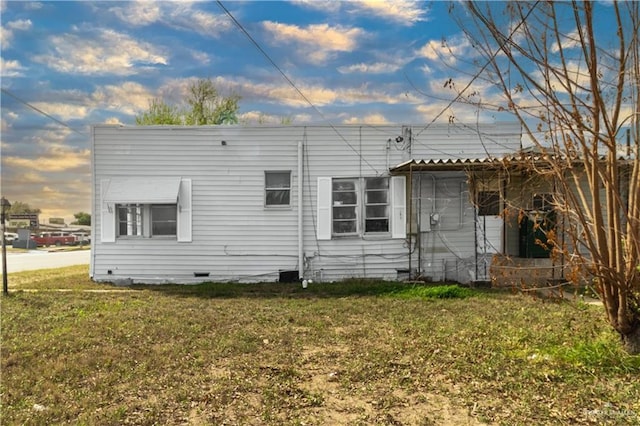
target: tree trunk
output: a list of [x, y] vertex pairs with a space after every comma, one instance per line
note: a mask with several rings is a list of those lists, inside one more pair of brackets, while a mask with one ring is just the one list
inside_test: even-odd
[[621, 334], [622, 343], [624, 348], [628, 354], [633, 355], [640, 355], [640, 325], [638, 325], [630, 332], [625, 334]]

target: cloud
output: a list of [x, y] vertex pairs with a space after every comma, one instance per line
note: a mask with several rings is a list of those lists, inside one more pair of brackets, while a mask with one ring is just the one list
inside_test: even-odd
[[123, 123], [116, 117], [109, 117], [103, 121], [104, 124], [117, 125], [123, 125]]
[[90, 110], [87, 106], [68, 103], [40, 102], [31, 102], [31, 105], [48, 114], [59, 118], [64, 121], [67, 121], [73, 119], [81, 119], [87, 117]]
[[291, 44], [298, 45], [298, 52], [301, 58], [306, 58], [311, 62], [317, 64], [321, 63], [337, 52], [350, 52], [355, 50], [357, 46], [357, 39], [363, 36], [365, 33], [362, 29], [356, 28], [349, 28], [341, 26], [330, 26], [327, 24], [313, 24], [305, 27], [268, 21], [264, 21], [262, 25], [266, 31], [270, 33], [274, 42], [285, 44]]
[[363, 63], [346, 66], [338, 67], [338, 71], [343, 74], [358, 73], [377, 74], [392, 73], [402, 68], [401, 64], [394, 63], [376, 62], [378, 63], [367, 64]]
[[24, 31], [28, 30], [32, 28], [32, 24], [31, 20], [27, 19], [28, 20], [22, 20], [12, 21], [8, 23], [7, 24], [7, 28], [9, 28], [13, 30], [19, 30]]
[[343, 124], [362, 124], [379, 125], [390, 124], [390, 121], [386, 119], [386, 117], [381, 114], [377, 113], [373, 113], [362, 117], [352, 117], [348, 119], [343, 120]]
[[59, 172], [75, 170], [89, 171], [88, 168], [90, 164], [90, 150], [73, 151], [68, 147], [62, 147], [58, 146], [48, 150], [47, 154], [34, 159], [25, 157], [3, 156], [3, 169], [7, 168], [11, 168], [19, 170], [32, 170], [36, 164], [38, 171], [42, 173], [53, 172]]
[[467, 38], [463, 36], [455, 36], [447, 40], [430, 40], [421, 48], [416, 52], [416, 56], [428, 59], [435, 62], [441, 62], [450, 66], [455, 65], [459, 59], [463, 58], [466, 60], [476, 56], [476, 54]]
[[322, 0], [300, 0], [292, 2], [298, 6], [322, 11], [333, 14], [343, 11], [355, 14], [362, 13], [370, 15], [405, 26], [411, 26], [419, 22], [428, 21], [427, 11], [423, 3], [409, 0], [397, 0], [391, 1], [377, 0], [344, 1]]
[[[335, 87], [329, 88], [313, 83], [297, 82], [296, 87], [318, 108], [330, 105], [348, 105], [378, 103], [390, 105], [402, 103], [417, 103], [422, 101], [413, 94], [406, 92], [404, 86], [379, 88], [366, 84], [350, 87]], [[214, 84], [219, 88], [224, 88], [228, 91], [236, 93], [249, 102], [257, 101], [297, 108], [309, 107], [309, 105], [292, 86], [285, 83], [260, 83], [240, 78], [231, 80], [223, 77], [214, 78]]]
[[25, 73], [21, 72], [26, 69], [21, 65], [19, 61], [15, 60], [4, 60], [4, 58], [0, 57], [0, 72], [2, 77], [23, 77]]
[[3, 49], [7, 49], [10, 45], [13, 38], [13, 31], [10, 30], [4, 27], [0, 27], [0, 43]]
[[112, 85], [107, 85], [100, 87], [93, 92], [90, 96], [92, 107], [109, 110], [115, 110], [122, 113], [133, 115], [148, 108], [150, 99], [154, 98], [154, 94], [144, 86], [138, 83], [128, 81]]
[[341, 8], [343, 2], [332, 0], [296, 0], [291, 2], [299, 6], [311, 9], [324, 11], [329, 13], [333, 13], [338, 12]]
[[161, 24], [171, 28], [189, 32], [195, 32], [204, 37], [215, 38], [234, 27], [226, 16], [214, 14], [195, 8], [198, 3], [187, 2], [183, 1], [164, 2], [134, 1], [127, 3], [123, 6], [112, 7], [108, 10], [123, 21], [132, 26], [145, 26], [153, 24]]
[[26, 172], [22, 174], [20, 178], [23, 183], [43, 183], [47, 182], [47, 179], [40, 173], [32, 171], [26, 171]]
[[108, 10], [113, 13], [121, 20], [133, 26], [144, 26], [152, 24], [160, 20], [161, 19], [160, 4], [155, 2], [143, 1], [133, 1], [128, 3], [123, 7], [113, 7]]
[[[29, 20], [17, 20], [15, 21], [10, 21], [0, 28], [0, 42], [3, 50], [5, 50], [10, 46], [12, 41], [13, 41], [14, 31], [26, 31], [32, 28], [32, 22]], [[3, 1], [2, 3], [4, 6], [6, 2]]]
[[424, 6], [421, 2], [402, 0], [387, 1], [381, 0], [362, 0], [360, 1], [348, 2], [349, 7], [381, 18], [386, 19], [405, 26], [411, 26], [419, 22], [427, 21], [427, 13]]
[[67, 34], [51, 36], [48, 40], [51, 52], [47, 54], [34, 56], [34, 61], [48, 66], [60, 72], [75, 74], [93, 75], [130, 75], [140, 72], [139, 65], [166, 65], [168, 60], [165, 54], [151, 44], [135, 40], [127, 35], [107, 29], [99, 29], [82, 34], [78, 31], [74, 34]]

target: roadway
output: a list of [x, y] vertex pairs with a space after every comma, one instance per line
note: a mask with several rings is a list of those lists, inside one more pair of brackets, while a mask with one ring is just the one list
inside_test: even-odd
[[[89, 264], [91, 250], [61, 251], [53, 251], [51, 252], [39, 250], [29, 250], [31, 251], [18, 253], [14, 252], [7, 252], [7, 272], [10, 273], [31, 270], [57, 268], [76, 265]], [[0, 274], [3, 272], [0, 269]]]

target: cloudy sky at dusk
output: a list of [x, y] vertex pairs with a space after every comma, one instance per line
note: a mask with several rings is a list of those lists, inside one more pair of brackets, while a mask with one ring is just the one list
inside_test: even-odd
[[[283, 117], [295, 124], [313, 123], [350, 124], [394, 124], [427, 123], [437, 118], [443, 122], [454, 116], [459, 121], [490, 121], [510, 119], [458, 105], [447, 106], [456, 93], [444, 84], [452, 76], [463, 85], [471, 79], [471, 73], [460, 73], [459, 58], [466, 58], [470, 64], [476, 53], [450, 17], [448, 2], [343, 2], [318, 0], [282, 2], [225, 1], [221, 3], [315, 107], [310, 106], [256, 47], [217, 2], [166, 1], [162, 2], [45, 2], [1, 1], [1, 57], [2, 87], [1, 102], [2, 194], [11, 201], [21, 201], [42, 209], [41, 222], [51, 217], [63, 217], [70, 223], [75, 212], [90, 211], [90, 125], [98, 123], [135, 124], [135, 116], [147, 108], [150, 98], [161, 96], [170, 102], [177, 102], [193, 79], [211, 78], [222, 93], [240, 94], [240, 120], [242, 124], [280, 123]], [[492, 87], [478, 80], [471, 89], [490, 98]]]

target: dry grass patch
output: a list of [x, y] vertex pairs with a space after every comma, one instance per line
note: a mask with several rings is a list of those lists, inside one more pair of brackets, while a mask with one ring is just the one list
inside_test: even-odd
[[[2, 424], [258, 424], [271, 425], [372, 424], [405, 425], [479, 424], [631, 424], [640, 420], [640, 358], [624, 355], [606, 324], [599, 308], [567, 303], [553, 303], [500, 293], [470, 291], [459, 298], [439, 299], [423, 286], [359, 281], [339, 284], [315, 284], [304, 290], [295, 284], [208, 284], [200, 286], [137, 287], [125, 293], [51, 292], [15, 292], [2, 300]], [[60, 269], [59, 284], [78, 282], [80, 287], [90, 284], [75, 277], [77, 268]], [[33, 280], [48, 288], [40, 277]]]

